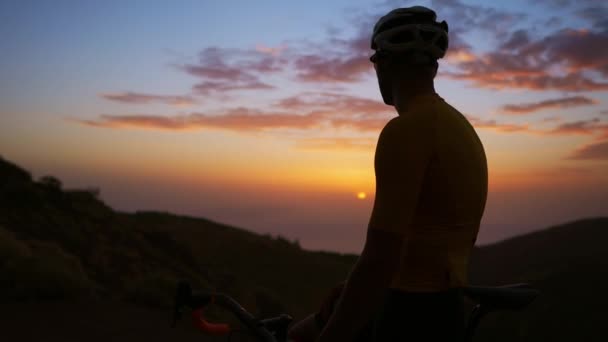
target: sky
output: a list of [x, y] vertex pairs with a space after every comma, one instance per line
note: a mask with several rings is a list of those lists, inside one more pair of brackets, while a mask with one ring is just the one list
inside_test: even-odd
[[532, 4], [522, 1], [499, 2], [454, 0], [422, 1], [301, 1], [1, 1], [0, 7], [0, 155], [31, 171], [36, 178], [49, 174], [61, 179], [65, 188], [100, 188], [103, 201], [120, 211], [157, 210], [200, 217], [298, 241], [306, 249], [359, 253], [363, 246], [374, 197], [373, 153], [380, 129], [396, 114], [393, 107], [383, 105], [370, 61], [370, 34], [374, 23], [391, 9], [419, 5], [430, 7], [449, 25], [449, 50], [440, 64], [435, 86], [439, 95], [465, 115], [480, 136], [488, 158], [489, 193], [478, 241], [481, 245], [581, 218], [608, 215], [608, 5], [601, 1], [539, 0]]

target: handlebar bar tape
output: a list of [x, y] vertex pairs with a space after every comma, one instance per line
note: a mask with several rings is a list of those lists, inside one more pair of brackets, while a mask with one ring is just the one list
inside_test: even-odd
[[199, 308], [192, 311], [192, 316], [195, 327], [209, 334], [214, 335], [223, 335], [228, 334], [231, 330], [229, 324], [221, 323], [211, 323], [207, 321], [203, 318], [203, 308]]

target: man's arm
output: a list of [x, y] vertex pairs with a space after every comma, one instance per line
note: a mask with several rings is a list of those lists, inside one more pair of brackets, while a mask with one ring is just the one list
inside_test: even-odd
[[372, 313], [376, 311], [398, 263], [398, 258], [401, 247], [401, 237], [395, 234], [378, 230], [368, 230], [366, 246], [383, 246], [382, 253], [375, 254], [370, 252], [370, 248], [366, 248], [351, 271], [343, 291], [330, 318], [317, 341], [353, 341], [371, 319]]
[[334, 311], [317, 341], [323, 342], [336, 341], [352, 341], [370, 321], [373, 317], [373, 313], [379, 309], [391, 280], [398, 268], [404, 241], [407, 237], [407, 229], [414, 213], [426, 169], [433, 152], [434, 130], [431, 117], [399, 117], [390, 121], [380, 134], [375, 155], [376, 191], [374, 206], [369, 223], [365, 246], [361, 255], [349, 275], [343, 292]]

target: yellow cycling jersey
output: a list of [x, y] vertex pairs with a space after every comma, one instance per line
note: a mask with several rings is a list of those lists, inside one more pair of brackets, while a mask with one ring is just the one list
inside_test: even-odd
[[482, 143], [469, 121], [458, 111], [436, 94], [416, 97], [406, 110], [387, 124], [380, 135], [376, 152], [376, 196], [369, 229], [387, 230], [403, 235], [403, 245], [398, 272], [393, 276], [390, 288], [413, 292], [431, 292], [466, 286], [469, 258], [475, 242], [486, 203], [488, 182], [487, 161]]

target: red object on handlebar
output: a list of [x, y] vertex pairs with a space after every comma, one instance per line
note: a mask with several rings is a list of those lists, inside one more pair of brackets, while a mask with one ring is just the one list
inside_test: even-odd
[[203, 317], [203, 307], [192, 311], [192, 316], [194, 325], [199, 329], [209, 334], [216, 335], [224, 335], [230, 333], [230, 328], [229, 324], [221, 323], [211, 323], [206, 321]]

